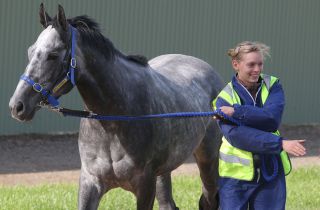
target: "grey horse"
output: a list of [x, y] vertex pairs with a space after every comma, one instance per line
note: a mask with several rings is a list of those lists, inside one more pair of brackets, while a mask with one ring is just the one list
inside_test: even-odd
[[[211, 110], [211, 102], [224, 85], [220, 77], [209, 64], [195, 57], [177, 54], [161, 55], [149, 61], [142, 56], [132, 55], [126, 55], [117, 50], [109, 40], [102, 35], [96, 22], [86, 16], [80, 16], [67, 20], [63, 8], [59, 5], [57, 16], [51, 18], [40, 4], [40, 22], [44, 28], [33, 45], [29, 46], [28, 53], [29, 62], [24, 73], [29, 80], [20, 80], [9, 103], [12, 117], [20, 121], [26, 121], [31, 120], [38, 109], [38, 104], [47, 100], [48, 95], [57, 98], [69, 92], [73, 86], [70, 80], [63, 84], [58, 91], [51, 91], [66, 73], [65, 66], [72, 62], [75, 66], [74, 81], [84, 102], [85, 109], [104, 115], [140, 115], [181, 112], [202, 112]], [[164, 119], [156, 119], [133, 121], [106, 121], [90, 119], [81, 119], [78, 142], [81, 160], [81, 169], [78, 198], [78, 209], [97, 209], [102, 196], [111, 189], [120, 187], [133, 193], [137, 200], [137, 210], [149, 210], [153, 208], [154, 199], [157, 198], [161, 210], [178, 209], [172, 197], [171, 172], [184, 162], [189, 156], [193, 154], [198, 165], [202, 182], [202, 194], [199, 200], [199, 209], [218, 209], [217, 192], [217, 175], [218, 153], [221, 135], [216, 123], [209, 117], [202, 118]], [[77, 31], [75, 51], [75, 60], [70, 59], [71, 26]], [[35, 82], [30, 86], [29, 81]]]

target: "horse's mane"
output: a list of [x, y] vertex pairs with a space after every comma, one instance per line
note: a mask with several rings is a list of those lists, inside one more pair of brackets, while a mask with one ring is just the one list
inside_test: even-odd
[[107, 60], [108, 59], [113, 58], [114, 55], [118, 55], [123, 57], [136, 63], [146, 66], [148, 65], [148, 61], [146, 57], [141, 55], [126, 55], [122, 54], [119, 50], [116, 49], [111, 41], [102, 35], [99, 25], [93, 20], [84, 14], [83, 16], [78, 16], [71, 19], [68, 19], [69, 24], [70, 24], [77, 29], [81, 36], [82, 40], [82, 43], [87, 46], [86, 47], [98, 49], [99, 51], [103, 53]]

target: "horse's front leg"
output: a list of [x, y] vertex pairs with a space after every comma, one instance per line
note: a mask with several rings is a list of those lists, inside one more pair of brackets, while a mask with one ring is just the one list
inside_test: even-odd
[[100, 200], [105, 193], [109, 190], [97, 177], [93, 176], [81, 169], [80, 179], [79, 183], [78, 200], [78, 209], [81, 210], [94, 210], [98, 209], [99, 204]]
[[133, 179], [134, 193], [137, 199], [137, 210], [152, 210], [155, 198], [156, 190], [156, 177], [153, 173], [147, 172], [146, 172], [140, 176], [137, 176]]
[[177, 208], [173, 199], [172, 192], [171, 174], [170, 172], [163, 175], [157, 177], [156, 188], [156, 197], [158, 201], [160, 210], [177, 210], [180, 208]]

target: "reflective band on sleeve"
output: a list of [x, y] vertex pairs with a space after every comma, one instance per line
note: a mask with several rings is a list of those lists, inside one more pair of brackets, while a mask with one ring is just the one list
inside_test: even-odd
[[227, 154], [225, 154], [220, 151], [220, 159], [226, 162], [233, 163], [239, 163], [246, 166], [250, 166], [250, 160], [246, 159], [231, 155]]

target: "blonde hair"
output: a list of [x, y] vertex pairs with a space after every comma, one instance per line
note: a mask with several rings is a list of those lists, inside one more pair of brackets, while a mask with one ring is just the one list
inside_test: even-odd
[[236, 47], [228, 50], [227, 53], [231, 58], [231, 60], [235, 60], [239, 61], [242, 59], [243, 55], [251, 52], [260, 52], [263, 58], [264, 61], [266, 57], [266, 56], [270, 57], [270, 47], [260, 42], [257, 42], [245, 41], [236, 45]]

